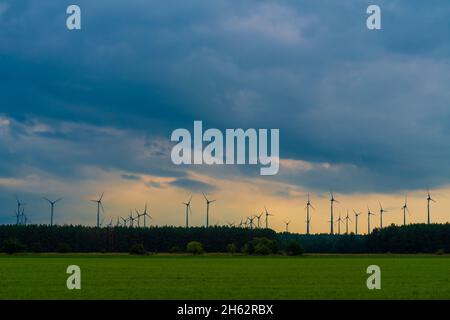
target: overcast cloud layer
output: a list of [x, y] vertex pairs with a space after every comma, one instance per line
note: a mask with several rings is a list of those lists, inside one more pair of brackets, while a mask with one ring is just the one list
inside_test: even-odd
[[[20, 187], [6, 182], [37, 174], [73, 183], [85, 179], [83, 167], [96, 167], [123, 172], [123, 179], [139, 181], [141, 175], [175, 178], [168, 185], [198, 191], [215, 187], [189, 177], [184, 167], [175, 167], [170, 161], [170, 132], [179, 127], [191, 128], [194, 120], [202, 120], [205, 127], [230, 128], [280, 128], [280, 153], [282, 165], [278, 176], [266, 178], [322, 192], [332, 189], [339, 192], [395, 192], [403, 190], [444, 186], [450, 182], [450, 41], [450, 3], [446, 1], [376, 1], [382, 8], [382, 31], [368, 31], [365, 26], [367, 1], [146, 1], [24, 1], [0, 1], [0, 181], [3, 194], [20, 192]], [[255, 168], [199, 167], [194, 170], [229, 179], [260, 178]], [[65, 7], [74, 2], [82, 7], [82, 31], [68, 31], [65, 27]]]

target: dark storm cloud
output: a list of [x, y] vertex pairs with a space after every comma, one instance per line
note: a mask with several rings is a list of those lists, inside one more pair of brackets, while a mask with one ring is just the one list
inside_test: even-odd
[[125, 171], [121, 178], [138, 180], [140, 174], [154, 175], [160, 177], [183, 177], [187, 174], [171, 163], [168, 142], [156, 136], [150, 137], [133, 132], [104, 127], [98, 127], [82, 124], [63, 122], [47, 122], [34, 119], [24, 122], [15, 121], [0, 116], [0, 156], [2, 160], [0, 164], [0, 177], [16, 178], [22, 178], [34, 172], [45, 172], [50, 175], [59, 176], [72, 182], [82, 179], [90, 179], [89, 174], [83, 170], [90, 167], [98, 167], [104, 170], [114, 170]]
[[[17, 133], [20, 152], [12, 152], [9, 146], [1, 145], [0, 175], [19, 175], [25, 168], [36, 167], [57, 175], [65, 176], [86, 165], [123, 170], [132, 174], [151, 174], [184, 179], [183, 168], [172, 167], [166, 149], [153, 148], [153, 161], [143, 161], [139, 147], [129, 149], [125, 141], [139, 135], [168, 138], [172, 129], [192, 126], [192, 120], [203, 120], [205, 126], [222, 128], [251, 127], [280, 128], [281, 157], [319, 163], [326, 162], [339, 169], [328, 170], [319, 166], [310, 171], [282, 173], [272, 178], [321, 190], [354, 191], [391, 191], [448, 184], [450, 177], [449, 103], [450, 65], [449, 25], [450, 5], [447, 1], [377, 1], [382, 9], [382, 31], [375, 32], [365, 29], [367, 1], [190, 1], [177, 2], [136, 0], [131, 2], [78, 0], [82, 10], [82, 31], [70, 32], [65, 29], [65, 7], [70, 2], [0, 1], [0, 113], [24, 123], [30, 119], [43, 118], [56, 124], [63, 121], [83, 124], [82, 130], [66, 132], [60, 130]], [[133, 133], [123, 137], [122, 143], [115, 146], [111, 134], [97, 129], [106, 126]], [[55, 150], [37, 142], [63, 141]], [[241, 170], [239, 175], [250, 176], [252, 171]]]

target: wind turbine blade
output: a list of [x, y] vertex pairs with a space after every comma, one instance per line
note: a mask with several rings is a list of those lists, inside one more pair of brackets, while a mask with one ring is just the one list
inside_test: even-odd
[[104, 192], [103, 192], [99, 200], [100, 201], [101, 201], [104, 195]]
[[202, 194], [206, 201], [209, 202], [209, 201], [204, 192], [202, 192]]
[[60, 201], [64, 198], [60, 198], [56, 200], [55, 203]]

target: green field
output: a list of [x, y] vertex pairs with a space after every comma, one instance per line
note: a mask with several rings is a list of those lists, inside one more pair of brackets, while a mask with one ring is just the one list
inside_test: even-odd
[[[360, 256], [340, 255], [292, 257], [274, 256], [269, 257], [223, 256], [208, 255], [199, 257], [176, 255], [137, 256], [121, 255], [55, 255], [28, 255], [12, 256], [0, 255], [0, 299], [261, 299], [450, 299], [450, 256], [402, 255], [368, 255]], [[69, 291], [66, 287], [66, 267], [72, 264], [79, 265], [82, 273], [82, 289]], [[382, 290], [368, 290], [366, 286], [366, 267], [373, 264], [380, 266], [382, 274]]]

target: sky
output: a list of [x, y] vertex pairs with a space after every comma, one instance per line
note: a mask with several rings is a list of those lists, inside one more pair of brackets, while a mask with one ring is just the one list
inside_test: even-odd
[[[26, 214], [33, 223], [49, 223], [49, 206], [41, 197], [64, 198], [56, 207], [56, 223], [95, 224], [96, 205], [90, 201], [105, 192], [102, 219], [106, 223], [148, 203], [155, 225], [184, 225], [184, 202], [192, 195], [192, 225], [203, 225], [205, 218], [204, 192], [217, 201], [210, 205], [212, 224], [238, 223], [242, 217], [258, 214], [266, 207], [274, 215], [268, 224], [279, 231], [284, 230], [284, 221], [291, 221], [290, 231], [305, 232], [305, 205], [308, 192], [315, 208], [311, 222], [312, 232], [329, 232], [329, 191], [333, 191], [337, 200], [335, 215], [350, 213], [354, 227], [353, 211], [379, 210], [379, 201], [387, 210], [384, 225], [403, 222], [401, 207], [407, 194], [410, 211], [407, 222], [426, 222], [426, 193], [429, 188], [437, 202], [432, 204], [432, 222], [449, 222], [450, 197], [450, 90], [450, 3], [446, 1], [377, 0], [319, 1], [315, 0], [275, 1], [252, 0], [246, 1], [160, 1], [132, 0], [0, 1], [0, 223], [14, 223], [15, 196], [25, 203]], [[171, 160], [171, 133], [178, 128], [193, 129], [194, 120], [203, 121], [204, 128], [276, 128], [280, 130], [280, 169], [276, 176], [260, 176], [256, 166], [218, 165], [175, 166]], [[66, 9], [71, 3], [81, 7], [82, 29], [69, 31], [66, 27]], [[382, 30], [368, 30], [366, 9], [371, 4], [380, 5], [382, 17]], [[360, 231], [367, 231], [367, 217], [364, 213], [359, 222]], [[371, 225], [378, 226], [379, 216], [373, 216]]]

